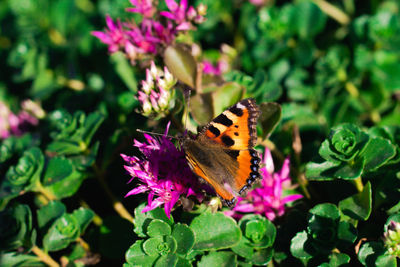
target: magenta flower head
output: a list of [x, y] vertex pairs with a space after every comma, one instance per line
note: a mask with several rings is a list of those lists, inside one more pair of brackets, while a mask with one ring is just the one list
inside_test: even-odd
[[192, 22], [199, 24], [205, 21], [204, 16], [206, 12], [206, 8], [204, 5], [200, 5], [197, 9], [193, 8], [192, 6], [188, 7], [188, 0], [181, 0], [179, 4], [173, 0], [165, 0], [167, 6], [170, 11], [163, 11], [159, 14], [169, 19], [174, 21], [177, 25], [176, 29], [179, 31], [184, 31], [193, 28]]
[[204, 195], [199, 191], [204, 187], [194, 175], [187, 164], [183, 151], [177, 149], [167, 136], [170, 124], [168, 124], [164, 135], [159, 138], [144, 134], [146, 141], [144, 144], [134, 139], [134, 146], [138, 147], [143, 155], [143, 158], [121, 154], [126, 163], [125, 168], [132, 177], [128, 183], [135, 179], [139, 182], [139, 185], [127, 193], [126, 197], [142, 193], [148, 193], [148, 205], [144, 208], [142, 212], [146, 212], [154, 209], [160, 206], [164, 206], [165, 213], [169, 218], [172, 209], [181, 197], [195, 196], [201, 202]]
[[6, 103], [0, 101], [0, 139], [4, 139], [10, 136], [19, 136], [27, 132], [31, 128], [39, 123], [39, 119], [42, 119], [45, 115], [44, 111], [39, 104], [30, 100], [26, 100], [21, 103], [22, 108], [18, 114], [14, 114], [10, 109]]
[[104, 32], [98, 31], [94, 31], [93, 30], [92, 35], [98, 38], [103, 43], [108, 45], [108, 49], [110, 53], [112, 53], [116, 52], [120, 49], [125, 48], [127, 41], [126, 33], [125, 33], [119, 20], [118, 19], [115, 23], [112, 19], [108, 14], [106, 17], [106, 23], [108, 28]]
[[237, 205], [230, 211], [225, 212], [225, 214], [234, 217], [240, 218], [243, 213], [253, 213], [263, 215], [271, 221], [284, 214], [285, 210], [285, 204], [294, 201], [303, 197], [302, 195], [298, 194], [289, 195], [284, 197], [282, 193], [284, 188], [289, 188], [291, 183], [289, 175], [289, 166], [290, 162], [288, 158], [284, 161], [282, 168], [279, 172], [274, 173], [274, 165], [270, 151], [266, 148], [264, 155], [264, 162], [265, 166], [259, 170], [262, 177], [261, 186], [250, 191], [245, 198], [238, 197]]
[[156, 12], [156, 8], [153, 5], [152, 0], [130, 0], [131, 4], [135, 7], [133, 8], [129, 8], [125, 9], [129, 12], [132, 12], [141, 14], [145, 17], [150, 18], [152, 18], [155, 12]]

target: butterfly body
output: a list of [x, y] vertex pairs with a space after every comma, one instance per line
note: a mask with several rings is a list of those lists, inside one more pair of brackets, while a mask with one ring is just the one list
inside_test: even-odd
[[257, 119], [260, 114], [259, 108], [253, 99], [244, 99], [226, 110], [214, 119], [200, 131], [196, 138], [187, 137], [181, 142], [188, 162], [194, 173], [209, 183], [215, 190], [218, 195], [225, 201], [228, 206], [234, 205], [236, 201], [236, 196], [241, 194], [249, 188], [260, 176], [258, 171], [260, 159], [256, 150], [253, 149], [257, 139], [256, 130]]

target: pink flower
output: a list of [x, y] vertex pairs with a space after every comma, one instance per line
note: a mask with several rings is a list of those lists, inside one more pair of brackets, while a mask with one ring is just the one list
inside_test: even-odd
[[118, 21], [118, 18], [116, 23], [114, 23], [112, 19], [108, 14], [106, 17], [106, 22], [108, 29], [104, 30], [106, 32], [96, 31], [91, 32], [92, 35], [100, 39], [100, 41], [108, 45], [108, 49], [110, 53], [112, 53], [116, 52], [120, 49], [124, 48], [127, 42], [126, 34], [125, 33], [119, 20]]
[[43, 110], [40, 105], [30, 100], [26, 100], [21, 103], [22, 109], [18, 114], [14, 114], [4, 102], [0, 101], [0, 139], [4, 139], [10, 136], [19, 136], [23, 134], [29, 130], [33, 126], [37, 125], [39, 122], [38, 118], [42, 118], [45, 116], [45, 112]]
[[240, 218], [243, 215], [240, 213], [252, 213], [264, 215], [266, 217], [270, 220], [273, 220], [278, 217], [283, 215], [285, 211], [285, 204], [294, 201], [303, 197], [302, 195], [298, 194], [289, 195], [284, 197], [282, 195], [284, 188], [290, 187], [289, 166], [290, 162], [288, 158], [284, 161], [282, 168], [279, 172], [274, 173], [274, 167], [270, 151], [267, 148], [264, 155], [264, 162], [265, 166], [260, 171], [262, 178], [261, 183], [261, 187], [256, 188], [249, 192], [245, 198], [238, 197], [237, 205], [230, 211], [225, 212], [226, 215]]
[[229, 67], [227, 62], [223, 60], [219, 60], [215, 66], [209, 61], [207, 60], [205, 60], [201, 63], [203, 63], [203, 72], [206, 74], [216, 75], [220, 75], [228, 70]]
[[176, 29], [179, 31], [183, 31], [191, 29], [193, 27], [190, 21], [194, 21], [196, 23], [201, 23], [205, 20], [202, 13], [205, 13], [205, 6], [201, 5], [197, 11], [191, 5], [188, 9], [188, 4], [187, 0], [181, 0], [179, 4], [174, 1], [176, 0], [165, 0], [167, 6], [170, 11], [163, 11], [159, 14], [169, 19], [174, 21], [177, 25]]
[[169, 218], [172, 209], [181, 197], [187, 197], [191, 195], [195, 196], [201, 201], [203, 196], [200, 192], [204, 187], [193, 174], [186, 162], [184, 152], [177, 149], [167, 136], [170, 124], [168, 124], [164, 135], [159, 138], [153, 137], [147, 134], [144, 134], [147, 143], [141, 143], [134, 139], [134, 146], [138, 147], [145, 158], [140, 158], [133, 156], [129, 156], [121, 154], [126, 163], [125, 168], [132, 177], [128, 183], [137, 178], [140, 183], [125, 196], [135, 195], [141, 193], [148, 192], [148, 205], [144, 208], [142, 212], [146, 212], [163, 205], [166, 214]]
[[145, 17], [149, 18], [153, 17], [153, 16], [156, 11], [156, 9], [153, 5], [152, 0], [130, 0], [131, 4], [136, 7], [134, 8], [127, 8], [126, 10], [129, 12], [139, 13], [141, 14]]

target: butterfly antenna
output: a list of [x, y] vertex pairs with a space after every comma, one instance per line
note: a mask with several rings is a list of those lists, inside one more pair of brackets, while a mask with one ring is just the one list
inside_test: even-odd
[[137, 132], [149, 134], [154, 135], [168, 137], [172, 139], [179, 139], [176, 137], [172, 136], [158, 133], [147, 131], [145, 131], [140, 129], [136, 129]]

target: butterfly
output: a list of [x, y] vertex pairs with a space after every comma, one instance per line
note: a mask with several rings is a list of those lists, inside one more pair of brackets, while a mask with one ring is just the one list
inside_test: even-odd
[[258, 154], [254, 147], [257, 139], [256, 126], [260, 111], [254, 99], [244, 99], [227, 109], [209, 123], [199, 132], [195, 138], [187, 136], [181, 142], [187, 160], [193, 172], [211, 185], [228, 206], [234, 206], [236, 202], [236, 196], [243, 194], [260, 177], [259, 168], [260, 159]]

